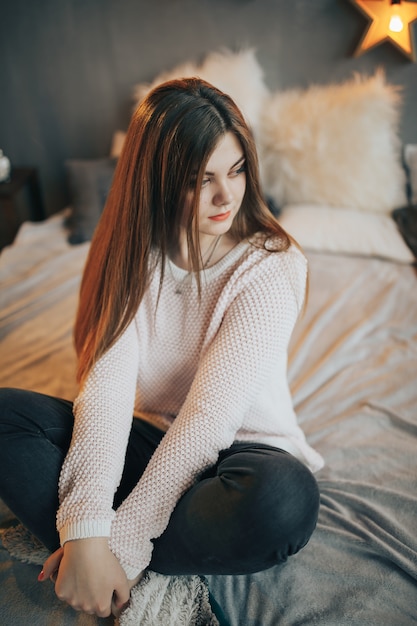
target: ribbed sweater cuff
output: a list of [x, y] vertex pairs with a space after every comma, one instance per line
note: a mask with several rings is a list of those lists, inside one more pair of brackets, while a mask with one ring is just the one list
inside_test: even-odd
[[95, 520], [93, 521], [86, 520], [82, 521], [72, 522], [65, 525], [59, 532], [61, 547], [67, 541], [78, 539], [93, 537], [110, 537], [111, 520]]
[[121, 563], [121, 565], [125, 573], [128, 580], [133, 580], [144, 570], [137, 569], [125, 564]]

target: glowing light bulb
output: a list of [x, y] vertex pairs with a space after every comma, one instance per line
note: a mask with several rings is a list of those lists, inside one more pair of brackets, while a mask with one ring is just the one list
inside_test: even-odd
[[403, 30], [404, 26], [403, 22], [399, 14], [395, 14], [391, 16], [389, 24], [389, 28], [391, 31], [399, 33]]

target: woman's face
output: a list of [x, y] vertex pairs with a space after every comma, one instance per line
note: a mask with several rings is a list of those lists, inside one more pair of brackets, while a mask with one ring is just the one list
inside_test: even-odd
[[241, 206], [246, 188], [246, 166], [244, 153], [240, 142], [233, 133], [227, 132], [219, 141], [208, 161], [200, 192], [199, 213], [199, 235], [217, 236], [226, 233], [230, 228], [235, 217]]

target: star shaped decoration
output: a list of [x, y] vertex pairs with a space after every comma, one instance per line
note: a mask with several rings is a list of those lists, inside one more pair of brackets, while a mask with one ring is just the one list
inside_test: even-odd
[[412, 29], [412, 23], [417, 20], [417, 2], [402, 0], [351, 0], [352, 4], [356, 6], [369, 20], [368, 26], [353, 56], [359, 56], [369, 49], [387, 40], [392, 43], [404, 54], [412, 61], [416, 61]]

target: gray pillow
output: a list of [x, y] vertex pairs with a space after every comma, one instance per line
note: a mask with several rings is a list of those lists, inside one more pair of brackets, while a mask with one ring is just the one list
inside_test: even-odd
[[65, 165], [67, 181], [70, 197], [70, 202], [72, 209], [72, 213], [67, 225], [69, 229], [68, 241], [72, 244], [80, 244], [91, 239], [104, 207], [111, 185], [117, 161], [115, 158], [101, 158], [102, 159], [79, 160], [66, 160]]
[[409, 204], [417, 206], [417, 144], [406, 144], [404, 148], [404, 159], [407, 172], [408, 176], [408, 196]]
[[417, 264], [417, 205], [411, 205], [401, 208], [395, 209], [392, 214], [394, 220], [406, 243], [413, 253], [416, 259]]

